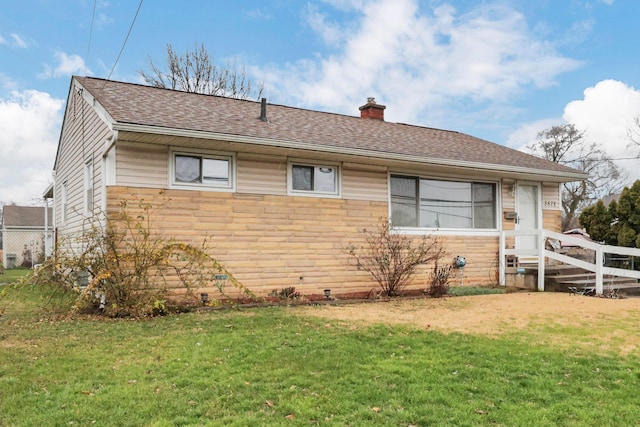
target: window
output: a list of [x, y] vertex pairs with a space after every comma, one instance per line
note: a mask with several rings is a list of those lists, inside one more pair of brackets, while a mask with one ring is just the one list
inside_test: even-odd
[[232, 170], [233, 160], [232, 156], [216, 155], [204, 155], [185, 153], [173, 153], [173, 177], [172, 182], [174, 186], [197, 187], [210, 187], [231, 189], [233, 187]]
[[89, 214], [93, 212], [94, 202], [94, 175], [93, 162], [90, 158], [85, 164], [84, 188], [85, 192], [85, 200], [84, 198], [85, 206], [85, 213]]
[[290, 191], [293, 193], [308, 193], [330, 195], [339, 195], [339, 170], [337, 166], [333, 165], [317, 165], [290, 163]]
[[496, 198], [496, 184], [492, 183], [453, 181], [422, 179], [415, 177], [391, 176], [391, 215], [394, 225], [409, 227], [465, 229], [495, 229], [497, 205]]

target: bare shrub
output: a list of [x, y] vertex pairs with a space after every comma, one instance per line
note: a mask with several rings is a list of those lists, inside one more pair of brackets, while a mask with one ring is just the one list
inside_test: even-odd
[[281, 300], [300, 300], [303, 296], [301, 292], [297, 291], [295, 287], [291, 286], [290, 287], [286, 287], [279, 290], [274, 290], [269, 294], [271, 297], [278, 298]]
[[385, 296], [397, 296], [411, 280], [418, 266], [440, 260], [446, 253], [439, 239], [429, 236], [423, 236], [418, 239], [411, 237], [397, 233], [396, 228], [392, 226], [386, 218], [380, 218], [376, 230], [370, 232], [363, 230], [366, 235], [363, 244], [359, 246], [351, 243], [347, 246], [346, 251], [357, 268], [369, 272], [374, 279], [378, 282]]
[[[105, 314], [113, 317], [132, 316], [138, 317], [165, 313], [168, 309], [172, 289], [171, 282], [178, 282], [188, 297], [194, 290], [216, 282], [216, 276], [223, 272], [228, 278], [227, 282], [247, 295], [254, 295], [240, 283], [214, 258], [208, 255], [207, 239], [200, 247], [170, 239], [152, 232], [151, 205], [140, 202], [136, 214], [130, 214], [126, 201], [122, 201], [119, 210], [105, 221], [97, 218], [89, 222], [84, 233], [77, 237], [63, 240], [59, 244], [55, 256], [46, 261], [38, 271], [35, 282], [53, 284], [78, 293], [74, 309], [84, 309], [88, 307], [100, 308]], [[217, 288], [224, 296], [224, 288]]]
[[436, 260], [434, 264], [434, 268], [431, 274], [429, 286], [426, 290], [426, 294], [434, 298], [440, 298], [449, 294], [449, 284], [452, 267], [451, 265], [438, 265], [438, 260]]

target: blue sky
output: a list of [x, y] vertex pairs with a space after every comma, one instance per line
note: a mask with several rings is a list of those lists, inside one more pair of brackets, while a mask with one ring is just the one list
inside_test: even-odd
[[[245, 65], [252, 80], [263, 81], [268, 102], [354, 115], [370, 95], [386, 107], [386, 120], [461, 131], [518, 149], [534, 141], [539, 131], [569, 121], [585, 132], [587, 139], [601, 144], [613, 158], [634, 157], [639, 149], [628, 144], [627, 132], [640, 112], [640, 24], [640, 2], [633, 0], [449, 0], [271, 0], [205, 1], [145, 0], [119, 60], [115, 64], [139, 5], [139, 0], [26, 0], [6, 2], [0, 10], [0, 203], [37, 204], [42, 191], [52, 181], [51, 174], [71, 75], [86, 75], [140, 83], [139, 70], [148, 68], [148, 57], [162, 64], [169, 42], [179, 53], [201, 42], [220, 64], [230, 60]], [[631, 171], [631, 178], [640, 178], [640, 160], [621, 160], [618, 164]]]

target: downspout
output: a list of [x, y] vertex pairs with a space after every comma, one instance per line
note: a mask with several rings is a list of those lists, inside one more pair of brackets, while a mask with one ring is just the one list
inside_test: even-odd
[[45, 260], [47, 256], [49, 244], [48, 243], [49, 232], [48, 227], [48, 198], [44, 197], [44, 220], [45, 218], [44, 225], [44, 232], [43, 236], [44, 240], [43, 239], [44, 248], [43, 248]]
[[52, 215], [51, 246], [52, 254], [56, 255], [55, 254], [57, 249], [57, 230], [56, 223], [57, 225], [56, 204], [56, 187], [57, 179], [56, 181], [57, 174], [55, 170], [52, 172], [53, 182], [53, 192]]
[[[111, 150], [115, 149], [116, 144], [118, 139], [118, 130], [112, 130], [112, 134], [106, 139], [105, 144], [105, 149], [104, 149], [101, 157], [102, 159], [102, 201], [101, 206], [103, 214], [106, 215], [107, 207], [107, 183], [109, 176], [110, 172], [109, 168], [110, 166], [108, 163], [107, 158]], [[116, 166], [114, 162], [113, 168], [114, 174], [114, 182], [109, 182], [110, 186], [111, 185], [115, 184], [115, 174]], [[115, 161], [115, 155], [113, 160]]]

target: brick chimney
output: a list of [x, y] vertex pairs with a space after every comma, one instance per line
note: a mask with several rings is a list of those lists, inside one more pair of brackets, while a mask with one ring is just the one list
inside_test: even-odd
[[375, 98], [371, 97], [367, 97], [367, 103], [359, 108], [361, 112], [361, 118], [375, 119], [379, 120], [384, 121], [384, 110], [386, 106], [375, 103]]

